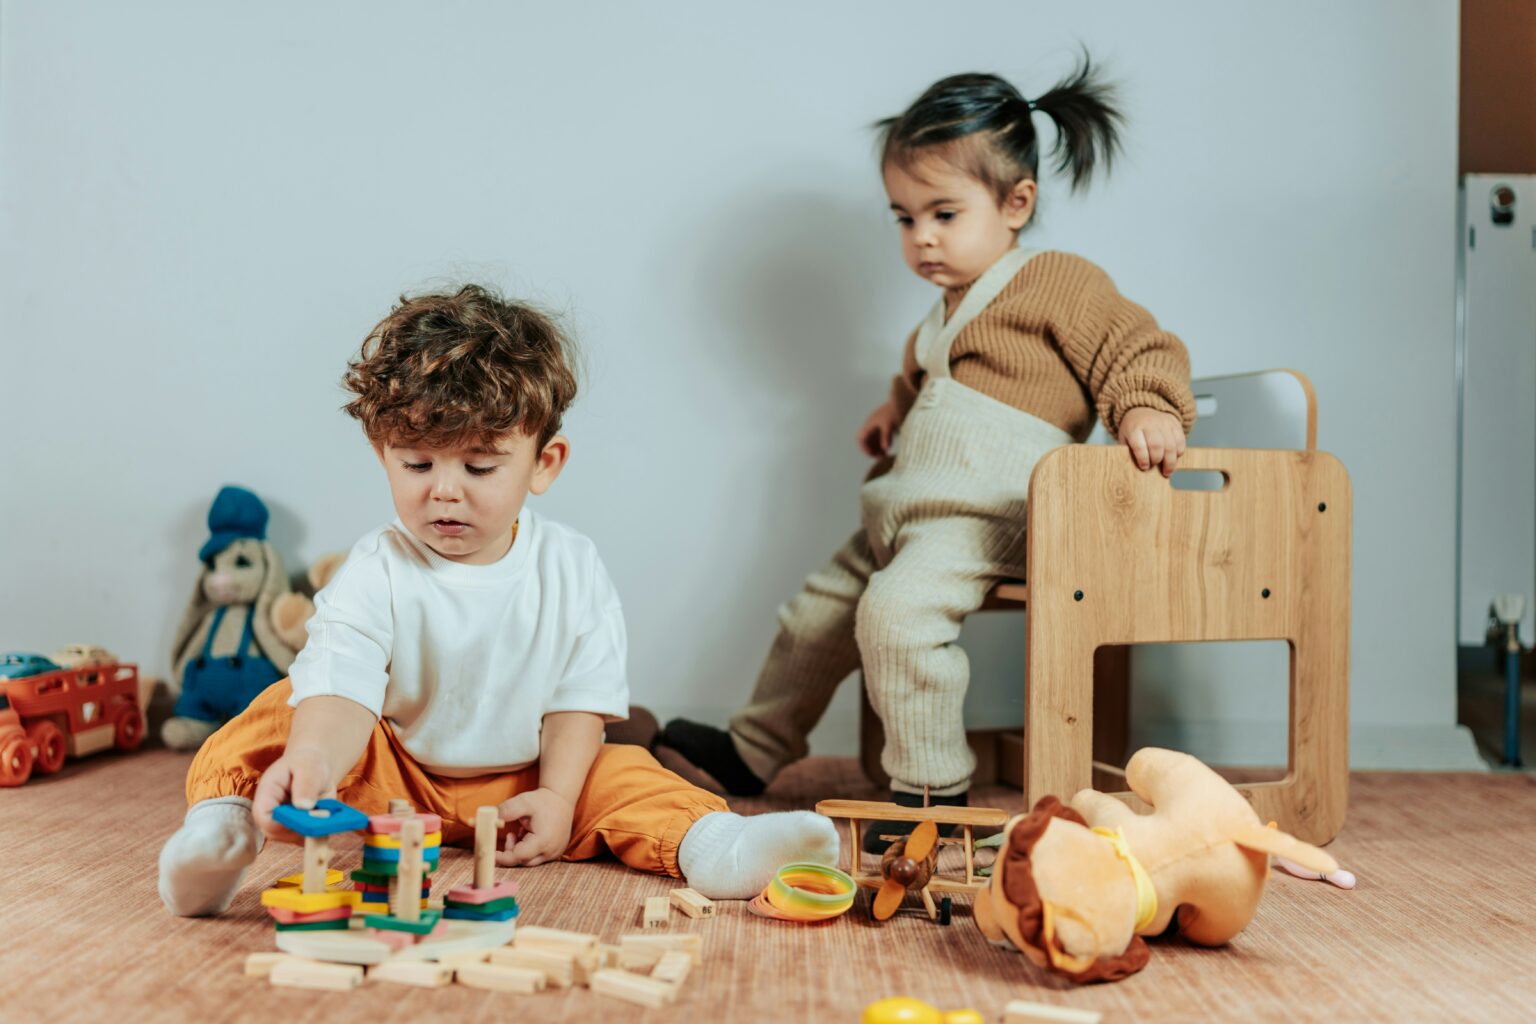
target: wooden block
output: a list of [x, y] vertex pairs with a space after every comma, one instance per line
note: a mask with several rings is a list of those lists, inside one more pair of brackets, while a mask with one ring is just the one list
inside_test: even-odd
[[446, 898], [461, 903], [481, 904], [509, 897], [515, 897], [518, 893], [518, 883], [511, 881], [502, 881], [483, 888], [472, 886], [459, 886], [449, 891]]
[[620, 946], [608, 944], [602, 944], [598, 946], [599, 962], [600, 967], [618, 967], [620, 958]]
[[[280, 878], [276, 883], [275, 888], [291, 888], [298, 889], [302, 887], [304, 877], [302, 872]], [[325, 883], [327, 889], [335, 887], [343, 882], [346, 876], [344, 871], [335, 868], [327, 870]]]
[[522, 926], [517, 929], [512, 944], [518, 948], [532, 947], [553, 948], [560, 950], [566, 950], [577, 955], [595, 952], [598, 940], [597, 935], [535, 926]]
[[269, 907], [277, 907], [305, 914], [342, 907], [355, 907], [361, 900], [361, 894], [354, 891], [339, 890], [314, 893], [304, 893], [287, 887], [280, 889], [269, 889], [262, 892], [261, 905]]
[[644, 902], [642, 927], [647, 930], [661, 929], [667, 926], [670, 907], [669, 898], [661, 896], [646, 897]]
[[250, 977], [267, 977], [276, 964], [289, 960], [301, 959], [289, 954], [277, 951], [268, 951], [264, 952], [254, 952], [247, 955], [244, 962], [244, 975]]
[[444, 964], [425, 961], [398, 961], [388, 961], [373, 968], [367, 975], [370, 980], [396, 983], [420, 987], [435, 988], [447, 986], [452, 980], [455, 969]]
[[573, 971], [573, 983], [582, 986], [589, 986], [591, 977], [598, 969], [608, 965], [602, 962], [602, 957], [597, 949], [572, 957]]
[[679, 950], [673, 950], [664, 954], [652, 970], [650, 978], [678, 987], [685, 981], [693, 966], [693, 961], [687, 953]]
[[713, 917], [715, 913], [715, 903], [691, 888], [673, 889], [670, 894], [670, 900], [672, 905], [691, 918]]
[[1004, 1024], [1098, 1024], [1102, 1017], [1101, 1012], [1038, 1003], [1022, 1000], [1012, 1000], [1006, 1006], [1004, 1012]]
[[284, 987], [345, 991], [353, 989], [362, 984], [364, 972], [362, 967], [348, 964], [323, 963], [295, 958], [274, 964], [269, 975], [271, 984]]
[[489, 959], [490, 963], [508, 966], [521, 967], [543, 971], [548, 985], [558, 988], [570, 987], [575, 977], [575, 958], [572, 954], [531, 948], [504, 947], [491, 951]]
[[301, 888], [304, 893], [322, 893], [328, 890], [329, 865], [332, 854], [328, 836], [307, 836], [304, 845], [304, 868]]
[[458, 982], [472, 988], [530, 994], [542, 990], [545, 986], [545, 976], [542, 971], [534, 969], [485, 963], [472, 963], [459, 966], [456, 971]]
[[634, 934], [621, 937], [619, 967], [630, 970], [649, 970], [667, 953], [675, 950], [686, 953], [695, 964], [702, 962], [702, 936], [696, 933], [679, 933], [656, 935]]
[[494, 950], [482, 948], [474, 949], [458, 950], [441, 954], [435, 957], [437, 963], [452, 968], [456, 968], [465, 964], [487, 962], [490, 955]]
[[673, 1002], [676, 997], [676, 989], [671, 985], [622, 970], [606, 968], [597, 971], [592, 977], [591, 988], [593, 992], [651, 1008], [661, 1008]]

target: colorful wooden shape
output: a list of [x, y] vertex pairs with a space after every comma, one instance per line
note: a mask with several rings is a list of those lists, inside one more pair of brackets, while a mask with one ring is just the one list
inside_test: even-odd
[[276, 922], [275, 927], [279, 932], [292, 931], [308, 931], [347, 930], [350, 926], [350, 918], [315, 921], [289, 924], [281, 922]]
[[333, 920], [346, 920], [353, 914], [353, 906], [341, 906], [310, 913], [299, 912], [283, 907], [269, 906], [265, 908], [269, 915], [281, 924], [299, 924]]
[[388, 931], [407, 932], [414, 935], [427, 935], [437, 926], [442, 916], [441, 912], [428, 910], [421, 912], [418, 919], [413, 921], [401, 919], [392, 915], [367, 915], [364, 921], [366, 928]]
[[342, 832], [359, 830], [368, 826], [369, 819], [359, 811], [334, 799], [327, 798], [317, 802], [313, 810], [300, 809], [290, 804], [282, 804], [274, 809], [272, 815], [274, 821], [301, 836], [308, 837], [328, 836]]
[[[365, 847], [387, 850], [397, 850], [401, 847], [397, 835], [385, 834], [370, 834], [365, 837], [364, 842]], [[441, 846], [442, 832], [425, 833], [422, 844], [424, 849]]]
[[317, 893], [302, 893], [289, 888], [265, 890], [260, 897], [263, 906], [278, 907], [302, 913], [312, 913], [343, 906], [351, 907], [361, 902], [359, 892], [342, 890]]
[[400, 815], [388, 814], [371, 816], [366, 823], [370, 834], [397, 834], [404, 820], [419, 820], [422, 824], [424, 834], [440, 832], [442, 827], [442, 819], [438, 815], [427, 813], [412, 815]]
[[442, 912], [443, 918], [455, 920], [490, 921], [505, 921], [514, 919], [518, 916], [519, 910], [514, 901], [514, 905], [502, 911], [488, 914], [480, 911], [456, 907], [446, 907]]
[[486, 903], [507, 897], [516, 896], [518, 892], [518, 883], [511, 881], [503, 881], [486, 888], [477, 888], [473, 886], [458, 886], [448, 892], [447, 899], [462, 904]]
[[481, 903], [466, 903], [449, 898], [444, 901], [444, 906], [484, 914], [494, 914], [517, 906], [517, 901], [515, 897], [504, 897], [504, 898]]
[[[373, 864], [398, 864], [402, 853], [400, 848], [389, 849], [372, 847], [365, 847], [363, 851], [364, 865], [364, 870], [376, 870], [366, 865]], [[436, 865], [440, 859], [441, 847], [424, 847], [421, 852], [421, 856], [424, 863]]]
[[[276, 883], [276, 888], [301, 888], [304, 877], [302, 872], [280, 878]], [[328, 888], [344, 883], [346, 873], [338, 869], [328, 869], [325, 882]]]

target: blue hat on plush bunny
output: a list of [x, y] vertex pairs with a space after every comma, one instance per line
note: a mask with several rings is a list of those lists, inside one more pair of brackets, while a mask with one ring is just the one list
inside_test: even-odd
[[269, 513], [263, 502], [252, 492], [236, 486], [224, 486], [218, 493], [208, 513], [208, 524], [211, 535], [199, 552], [200, 561], [207, 561], [239, 538], [265, 539]]

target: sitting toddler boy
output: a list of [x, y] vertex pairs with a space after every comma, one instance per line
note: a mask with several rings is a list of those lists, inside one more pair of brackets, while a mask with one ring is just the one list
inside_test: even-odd
[[681, 877], [707, 897], [744, 899], [760, 891], [783, 862], [836, 860], [839, 842], [831, 821], [806, 811], [743, 817], [729, 812], [724, 801], [664, 769], [640, 746], [603, 745], [604, 723], [622, 719], [628, 710], [625, 627], [619, 597], [590, 539], [525, 507], [525, 498], [550, 488], [570, 455], [560, 419], [577, 391], [570, 343], [548, 318], [531, 308], [469, 285], [454, 293], [404, 299], [368, 336], [344, 380], [354, 397], [345, 410], [360, 421], [390, 484], [396, 519], [364, 536], [317, 599], [306, 646], [283, 679], [205, 742], [188, 772], [186, 819], [161, 852], [159, 890], [167, 908], [181, 916], [217, 914], [228, 908], [266, 836], [294, 841], [271, 817], [284, 801], [302, 808], [331, 795], [367, 813], [383, 813], [392, 797], [442, 817], [443, 842], [471, 842], [476, 807], [496, 804], [509, 827], [497, 863], [512, 866], [592, 858], [607, 850], [635, 869]]

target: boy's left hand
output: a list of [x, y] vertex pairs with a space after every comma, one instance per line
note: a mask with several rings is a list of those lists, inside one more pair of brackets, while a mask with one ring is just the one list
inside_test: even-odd
[[498, 815], [510, 825], [506, 849], [496, 854], [496, 864], [503, 866], [531, 866], [557, 859], [565, 852], [569, 844], [575, 807], [572, 803], [551, 789], [540, 788], [516, 796], [499, 805]]
[[1136, 407], [1125, 413], [1119, 424], [1119, 440], [1126, 445], [1139, 468], [1143, 470], [1159, 465], [1164, 477], [1171, 477], [1175, 469], [1178, 459], [1186, 450], [1186, 440], [1181, 421], [1170, 413], [1145, 407]]

